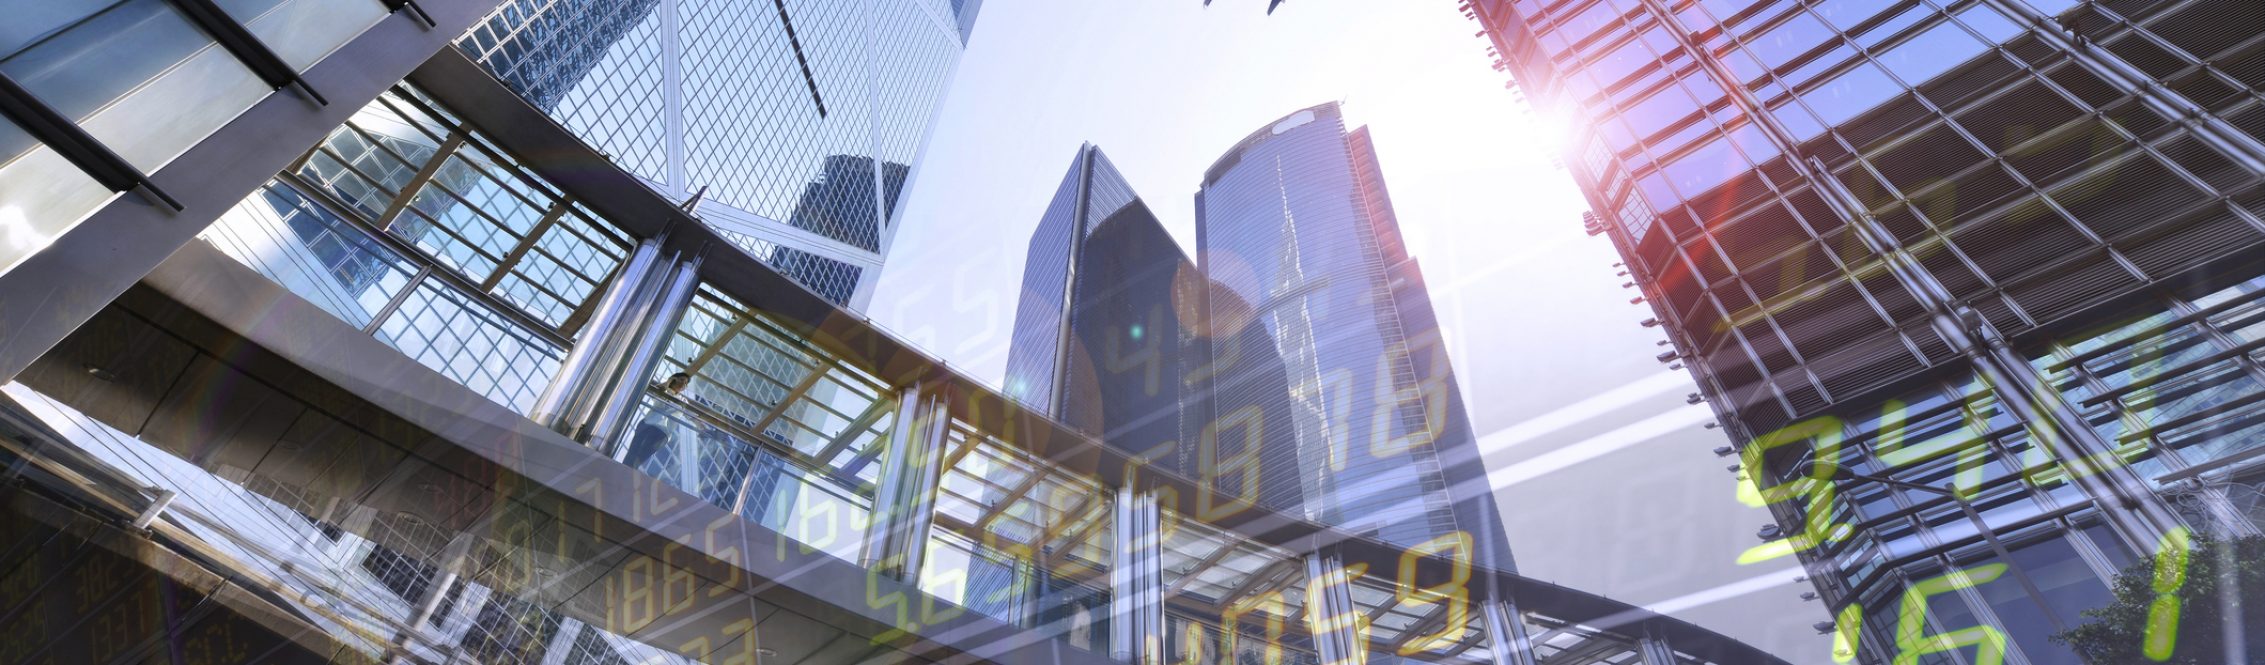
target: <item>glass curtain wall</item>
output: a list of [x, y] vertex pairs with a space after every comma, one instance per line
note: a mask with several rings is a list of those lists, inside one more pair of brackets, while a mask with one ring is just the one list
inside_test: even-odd
[[[2004, 636], [2020, 663], [2076, 663], [2074, 655], [2047, 637], [2105, 602], [2113, 573], [2162, 543], [2107, 525], [2108, 486], [2175, 507], [2185, 528], [2254, 535], [2254, 484], [2243, 483], [2257, 447], [2258, 347], [2250, 344], [2257, 266], [2233, 259], [2265, 242], [2265, 185], [2257, 164], [2265, 128], [2265, 9], [2250, 1], [2076, 2], [2069, 0], [1511, 0], [1475, 3], [1526, 91], [1594, 122], [1569, 149], [1575, 173], [1717, 408], [1760, 484], [1782, 489], [1767, 499], [1789, 535], [1749, 554], [1764, 560], [1800, 551], [1828, 600], [1871, 639], [1834, 657], [1886, 661], [1912, 643], [1898, 617], [1924, 617], [1925, 635], [1983, 626]], [[1983, 381], [1969, 352], [1933, 326], [1938, 304], [1981, 339], [2003, 338], [2029, 366], [2009, 362], [2089, 433], [2017, 418], [2005, 399], [2036, 399]], [[1815, 483], [1804, 478], [1833, 466], [1963, 492], [2016, 560], [1999, 562], [1950, 498], [1863, 482]], [[1914, 607], [1906, 591], [1998, 563], [2027, 572], [2045, 601], [2021, 591], [2014, 574], [1955, 586]], [[1944, 663], [1980, 657], [1967, 649], [1927, 655]]]

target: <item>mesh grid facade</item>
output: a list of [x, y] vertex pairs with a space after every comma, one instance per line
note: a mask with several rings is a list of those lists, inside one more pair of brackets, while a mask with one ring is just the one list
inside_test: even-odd
[[[458, 44], [531, 102], [661, 192], [683, 201], [698, 192], [707, 221], [741, 238], [770, 265], [834, 302], [860, 306], [869, 292], [900, 214], [898, 202], [980, 4], [900, 0], [868, 3], [833, 0], [645, 0], [625, 4], [590, 0], [516, 0], [501, 7]], [[562, 31], [555, 26], [588, 24], [597, 28]]]

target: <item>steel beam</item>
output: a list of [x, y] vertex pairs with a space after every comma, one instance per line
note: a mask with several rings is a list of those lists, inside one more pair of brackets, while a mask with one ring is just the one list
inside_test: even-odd
[[1367, 660], [1366, 638], [1369, 620], [1352, 596], [1352, 578], [1339, 556], [1325, 549], [1305, 556], [1308, 587], [1304, 605], [1306, 620], [1321, 665], [1364, 665]]
[[587, 324], [558, 370], [529, 413], [529, 419], [563, 433], [572, 432], [577, 424], [571, 419], [579, 404], [588, 399], [587, 384], [602, 371], [608, 352], [607, 347], [622, 337], [621, 328], [632, 324], [637, 294], [648, 280], [655, 278], [660, 262], [660, 241], [648, 240], [639, 245], [615, 273], [600, 298]]
[[618, 373], [596, 397], [598, 408], [591, 418], [587, 430], [588, 440], [605, 450], [612, 450], [637, 400], [646, 393], [647, 381], [682, 318], [699, 283], [699, 257], [686, 261], [674, 261], [663, 290], [656, 301], [648, 308]]
[[1647, 629], [1638, 642], [1638, 651], [1644, 665], [1677, 665], [1679, 661], [1675, 657], [1672, 649], [1667, 641], [1652, 631]]
[[883, 458], [860, 564], [880, 574], [917, 581], [934, 518], [934, 503], [940, 482], [944, 439], [949, 424], [945, 392], [940, 386], [917, 384], [904, 389]]
[[1166, 634], [1161, 574], [1161, 514], [1156, 495], [1152, 492], [1126, 486], [1118, 488], [1115, 504], [1115, 526], [1111, 584], [1110, 656], [1118, 662], [1140, 665], [1159, 665], [1166, 660], [1165, 643]]
[[1532, 645], [1520, 615], [1513, 602], [1506, 597], [1484, 600], [1482, 610], [1488, 637], [1490, 655], [1496, 665], [1536, 665]]

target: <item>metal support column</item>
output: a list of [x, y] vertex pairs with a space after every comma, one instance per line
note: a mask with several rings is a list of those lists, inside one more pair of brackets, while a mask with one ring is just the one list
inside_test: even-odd
[[1647, 627], [1640, 638], [1638, 644], [1638, 652], [1642, 665], [1678, 665], [1679, 661], [1675, 658], [1674, 653], [1668, 642], [1655, 631]]
[[639, 305], [638, 292], [649, 282], [658, 281], [660, 258], [659, 240], [646, 240], [635, 249], [611, 279], [577, 341], [530, 412], [530, 418], [556, 431], [571, 434], [580, 424], [574, 415], [592, 396], [591, 377], [603, 374], [602, 368], [609, 366], [608, 360], [625, 351], [628, 341], [621, 330], [624, 326], [633, 326]]
[[610, 452], [639, 399], [646, 392], [647, 382], [684, 314], [699, 283], [700, 260], [695, 258], [689, 261], [674, 261], [673, 269], [653, 306], [639, 326], [622, 371], [598, 397], [598, 407], [587, 428], [589, 439]]
[[1165, 662], [1165, 625], [1161, 560], [1161, 512], [1154, 493], [1127, 486], [1118, 488], [1114, 509], [1114, 532], [1111, 575], [1110, 653], [1116, 661], [1141, 665], [1160, 665]]
[[949, 419], [945, 392], [941, 386], [917, 384], [904, 388], [882, 460], [861, 565], [899, 579], [917, 581], [933, 520], [935, 497], [941, 477]]
[[1367, 660], [1367, 639], [1368, 617], [1356, 603], [1351, 593], [1352, 577], [1335, 553], [1325, 550], [1306, 555], [1307, 583], [1305, 616], [1321, 665], [1364, 665]]
[[1536, 665], [1530, 640], [1520, 614], [1513, 601], [1503, 595], [1484, 601], [1482, 608], [1492, 660], [1496, 665]]

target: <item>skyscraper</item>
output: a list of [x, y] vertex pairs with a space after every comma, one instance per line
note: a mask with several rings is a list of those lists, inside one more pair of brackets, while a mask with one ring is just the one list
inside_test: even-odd
[[[1193, 477], [1209, 478], [1220, 495], [1245, 497], [1269, 509], [1295, 511], [1302, 502], [1295, 472], [1262, 473], [1257, 486], [1246, 488], [1236, 474], [1206, 473], [1203, 461], [1248, 454], [1280, 464], [1296, 458], [1295, 431], [1287, 427], [1288, 411], [1252, 396], [1286, 392], [1288, 385], [1275, 349], [1261, 328], [1246, 326], [1249, 307], [1205, 278], [1098, 148], [1087, 144], [1079, 152], [1032, 236], [1007, 369], [1008, 392], [1029, 406], [1134, 454], [1148, 455], [1164, 468]], [[1242, 370], [1229, 376], [1217, 371], [1222, 356]], [[1228, 314], [1214, 317], [1206, 303], [1213, 302]], [[1223, 392], [1218, 381], [1224, 375], [1235, 378]], [[1247, 382], [1265, 389], [1234, 389]]]
[[1267, 428], [1289, 428], [1298, 441], [1293, 458], [1264, 460], [1265, 473], [1296, 473], [1308, 514], [1320, 521], [1407, 545], [1463, 530], [1491, 549], [1491, 563], [1509, 570], [1510, 559], [1476, 447], [1416, 263], [1406, 253], [1367, 128], [1347, 132], [1337, 103], [1328, 103], [1297, 111], [1253, 133], [1220, 157], [1204, 176], [1196, 202], [1198, 250], [1206, 274], [1240, 304], [1212, 297], [1207, 314], [1213, 322], [1242, 319], [1273, 342], [1287, 385], [1248, 380], [1247, 374], [1273, 368], [1234, 364], [1227, 349], [1215, 351], [1219, 400], [1245, 396], [1289, 414], [1289, 423], [1269, 422]]
[[663, 194], [682, 201], [699, 195], [701, 219], [807, 287], [833, 301], [860, 309], [869, 299], [899, 217], [898, 201], [979, 10], [981, 2], [924, 0], [800, 3], [753, 0], [514, 0], [505, 3], [458, 43], [478, 61], [549, 115]]
[[1995, 644], [2037, 665], [2079, 662], [2049, 637], [2109, 600], [2109, 579], [2130, 560], [2177, 555], [2182, 531], [2255, 534], [2264, 521], [2246, 500], [2265, 482], [2253, 462], [2265, 389], [2254, 353], [2256, 299], [2265, 292], [2255, 249], [2265, 240], [2265, 39], [2265, 9], [2253, 2], [2078, 3], [2068, 0], [1992, 0], [1945, 8], [1933, 4], [1479, 0], [1464, 7], [1487, 28], [1501, 62], [1533, 100], [1592, 122], [1567, 144], [1567, 162], [1684, 362], [1733, 439], [1749, 481], [1742, 494], [1778, 517], [1744, 559], [1761, 562], [1798, 554], [1837, 623], [1836, 659], [1878, 663], [1916, 655], [1934, 635], [1963, 635], [1943, 648], [1971, 656]]
[[1068, 351], [1072, 288], [1076, 267], [1092, 231], [1104, 219], [1138, 198], [1099, 149], [1090, 145], [1081, 146], [1031, 237], [1004, 385], [1008, 395], [1049, 414], [1059, 412], [1064, 392], [1061, 382], [1073, 355]]

